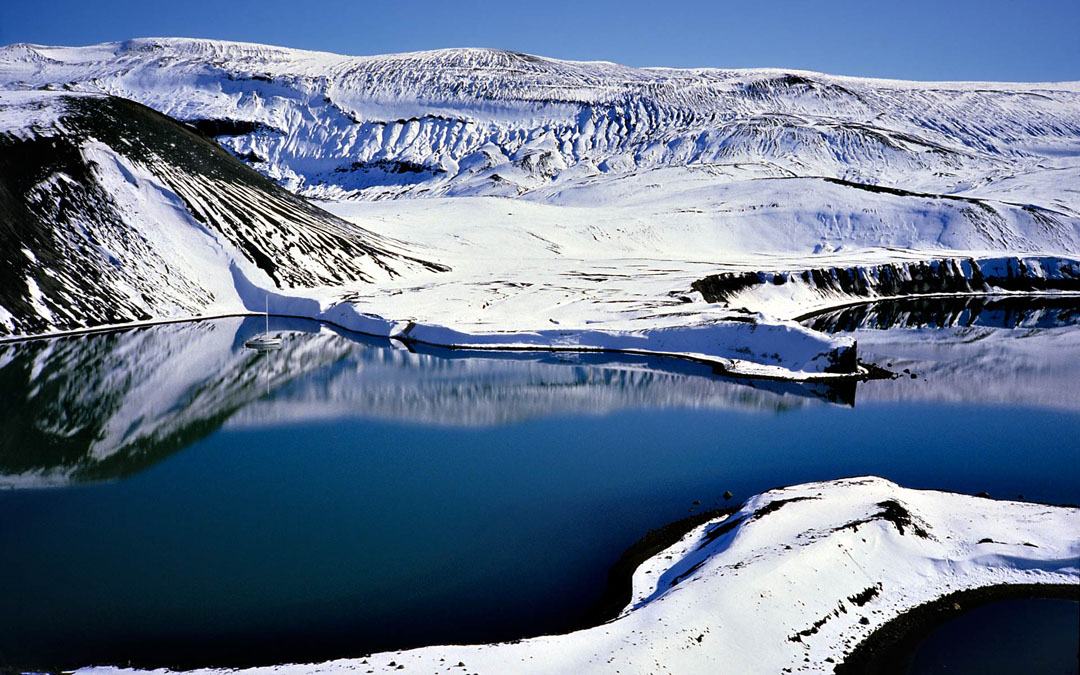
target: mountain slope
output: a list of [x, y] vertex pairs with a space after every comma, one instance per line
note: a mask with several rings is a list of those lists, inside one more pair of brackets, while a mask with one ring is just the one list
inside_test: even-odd
[[[14, 45], [0, 49], [0, 86], [9, 89], [46, 88], [107, 93], [135, 100], [202, 129], [251, 166], [298, 194], [326, 199], [348, 198], [501, 196], [558, 207], [588, 206], [599, 219], [617, 219], [644, 233], [623, 255], [726, 258], [742, 252], [810, 253], [865, 246], [1068, 254], [1080, 253], [1080, 193], [1066, 186], [1080, 182], [1080, 83], [913, 83], [772, 70], [636, 69], [609, 63], [576, 63], [489, 49], [455, 49], [381, 56], [355, 57], [223, 41], [151, 38], [79, 48]], [[666, 245], [661, 252], [642, 246], [655, 238]], [[411, 222], [413, 229], [426, 229], [438, 221]]]
[[[1080, 152], [1080, 87], [1075, 84], [908, 83], [771, 70], [637, 69], [606, 63], [576, 63], [490, 49], [461, 49], [367, 57], [353, 57], [241, 43], [182, 39], [143, 39], [76, 49], [14, 44], [0, 51], [0, 78], [9, 88], [52, 86], [104, 92], [130, 98], [218, 134], [225, 145], [289, 187], [309, 195], [516, 194], [553, 182], [676, 166], [734, 165], [740, 176], [823, 176], [934, 193], [1000, 195], [1062, 179], [1044, 176]], [[1042, 207], [1076, 211], [1076, 197], [1053, 195]]]
[[251, 170], [201, 134], [135, 102], [99, 95], [19, 92], [0, 94], [0, 257], [0, 333], [29, 334], [52, 330], [243, 310], [254, 286], [284, 289], [334, 287], [391, 278], [407, 271], [445, 269], [407, 255], [400, 243], [381, 237], [314, 207]]

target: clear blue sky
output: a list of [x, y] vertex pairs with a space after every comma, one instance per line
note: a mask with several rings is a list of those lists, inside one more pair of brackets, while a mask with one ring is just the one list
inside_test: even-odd
[[0, 44], [23, 42], [63, 45], [80, 45], [145, 36], [182, 36], [240, 40], [359, 55], [462, 46], [489, 46], [566, 59], [613, 61], [635, 66], [789, 67], [841, 74], [933, 80], [953, 79], [1039, 81], [1080, 80], [1080, 0], [1019, 1], [999, 0], [909, 0], [905, 2], [837, 2], [744, 0], [736, 3], [689, 0], [629, 0], [601, 2], [559, 0], [522, 3], [487, 0], [312, 1], [296, 0], [3, 0], [0, 10]]

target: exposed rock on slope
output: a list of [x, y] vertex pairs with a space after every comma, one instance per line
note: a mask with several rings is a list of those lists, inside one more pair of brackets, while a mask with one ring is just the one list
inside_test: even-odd
[[53, 330], [227, 311], [241, 311], [253, 285], [291, 289], [340, 286], [395, 277], [402, 271], [444, 269], [406, 254], [400, 243], [381, 237], [314, 207], [239, 162], [206, 137], [140, 104], [107, 96], [20, 92], [0, 94], [0, 260], [0, 334], [32, 334]]
[[708, 301], [751, 306], [768, 304], [775, 312], [778, 307], [787, 306], [798, 314], [818, 305], [832, 305], [873, 298], [938, 294], [992, 293], [1004, 291], [1061, 291], [1080, 292], [1080, 262], [1052, 257], [1000, 258], [954, 258], [902, 261], [857, 266], [816, 268], [777, 272], [729, 272], [709, 276], [694, 282], [693, 287]]

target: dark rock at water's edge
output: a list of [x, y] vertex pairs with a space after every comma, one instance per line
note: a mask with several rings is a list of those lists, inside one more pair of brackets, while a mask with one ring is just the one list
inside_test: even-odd
[[853, 374], [859, 372], [859, 367], [857, 355], [857, 342], [853, 342], [850, 346], [840, 346], [831, 352], [829, 356], [830, 364], [823, 369], [825, 373]]

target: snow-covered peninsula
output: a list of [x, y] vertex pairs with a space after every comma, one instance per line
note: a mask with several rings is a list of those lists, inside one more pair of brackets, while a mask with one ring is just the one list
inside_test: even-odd
[[[254, 675], [274, 673], [426, 672], [503, 673], [691, 673], [724, 670], [741, 673], [831, 672], [868, 636], [894, 618], [926, 602], [962, 591], [1005, 585], [1037, 584], [1065, 590], [1080, 583], [1080, 509], [905, 489], [880, 478], [861, 477], [781, 488], [751, 498], [735, 513], [697, 526], [670, 547], [647, 560], [634, 572], [631, 604], [615, 620], [578, 632], [489, 645], [441, 646], [312, 664], [298, 664], [228, 671]], [[133, 672], [114, 668], [85, 668], [81, 675]], [[191, 673], [209, 675], [226, 671], [204, 668]]]

